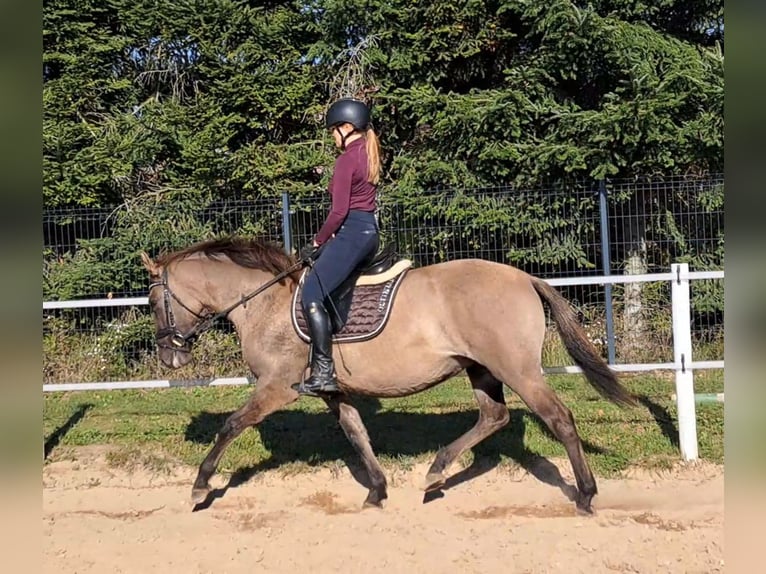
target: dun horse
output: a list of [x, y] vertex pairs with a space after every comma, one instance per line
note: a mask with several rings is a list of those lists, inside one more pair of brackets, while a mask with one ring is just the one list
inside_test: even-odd
[[[394, 261], [379, 256], [332, 295], [338, 316], [334, 347], [337, 375], [344, 394], [322, 396], [361, 459], [371, 480], [365, 505], [380, 506], [387, 497], [387, 480], [372, 448], [364, 423], [351, 401], [351, 396], [400, 397], [421, 392], [465, 370], [479, 406], [478, 422], [471, 429], [438, 452], [426, 475], [425, 491], [442, 488], [448, 467], [465, 451], [504, 427], [510, 419], [504, 396], [504, 385], [514, 392], [539, 416], [565, 447], [576, 478], [578, 511], [589, 512], [598, 487], [586, 459], [572, 414], [545, 381], [541, 370], [541, 353], [546, 326], [543, 302], [547, 303], [568, 352], [596, 390], [607, 399], [624, 407], [636, 403], [586, 337], [567, 301], [546, 282], [510, 266], [479, 260], [457, 260], [412, 269], [407, 260]], [[300, 397], [291, 387], [306, 374], [308, 346], [295, 293], [301, 286], [301, 263], [284, 253], [279, 246], [255, 240], [228, 238], [202, 242], [153, 260], [145, 252], [140, 255], [150, 275], [149, 299], [157, 329], [158, 356], [165, 365], [176, 369], [191, 361], [194, 337], [222, 316], [228, 318], [237, 330], [244, 358], [258, 382], [248, 402], [228, 417], [200, 468], [192, 489], [192, 502], [203, 503], [209, 494], [209, 482], [227, 446], [244, 430]]]

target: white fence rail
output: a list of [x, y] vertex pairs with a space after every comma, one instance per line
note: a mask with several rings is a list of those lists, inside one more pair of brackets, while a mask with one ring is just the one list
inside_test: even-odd
[[[671, 272], [639, 275], [616, 275], [582, 278], [562, 278], [545, 280], [553, 286], [592, 285], [670, 281], [671, 286], [674, 362], [611, 365], [612, 369], [619, 372], [640, 372], [662, 370], [671, 370], [675, 372], [676, 393], [674, 397], [677, 403], [678, 413], [679, 442], [682, 457], [686, 460], [698, 459], [698, 451], [694, 384], [693, 371], [703, 369], [724, 369], [724, 360], [693, 362], [690, 313], [690, 281], [706, 279], [724, 279], [724, 271], [706, 271], [690, 272], [686, 263], [671, 265]], [[168, 388], [180, 387], [246, 385], [254, 382], [248, 376], [211, 379], [75, 382], [43, 384], [43, 392]], [[43, 302], [43, 310], [121, 306], [148, 305], [148, 297], [122, 298]], [[548, 374], [581, 373], [581, 368], [574, 366], [558, 366], [543, 369]], [[723, 394], [718, 394], [717, 401], [723, 401]]]

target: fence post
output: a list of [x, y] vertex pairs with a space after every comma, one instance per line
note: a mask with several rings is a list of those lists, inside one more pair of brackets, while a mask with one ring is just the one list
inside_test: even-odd
[[282, 193], [282, 222], [284, 241], [284, 249], [287, 254], [291, 254], [292, 250], [292, 236], [290, 218], [290, 206], [289, 195], [286, 191]]
[[[610, 245], [608, 217], [607, 194], [605, 182], [602, 178], [599, 182], [600, 225], [600, 233], [602, 252], [602, 265], [603, 273], [606, 277], [611, 274]], [[612, 302], [612, 283], [605, 283], [605, 290], [606, 332], [607, 339], [608, 363], [613, 365], [616, 361], [615, 356], [615, 349], [614, 326]]]
[[678, 420], [679, 443], [682, 456], [685, 461], [698, 459], [695, 400], [693, 373], [691, 368], [692, 360], [692, 349], [690, 319], [690, 286], [688, 276], [688, 264], [672, 264], [671, 269], [673, 276], [671, 283], [673, 338], [675, 370], [676, 396]]

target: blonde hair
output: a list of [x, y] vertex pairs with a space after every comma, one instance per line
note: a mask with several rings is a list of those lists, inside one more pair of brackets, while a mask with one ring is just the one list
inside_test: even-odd
[[380, 144], [376, 133], [372, 128], [368, 128], [365, 135], [366, 143], [366, 149], [368, 160], [368, 182], [377, 185], [380, 179], [381, 166], [380, 153]]

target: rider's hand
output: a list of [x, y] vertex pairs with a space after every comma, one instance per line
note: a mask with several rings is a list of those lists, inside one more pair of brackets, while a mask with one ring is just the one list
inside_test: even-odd
[[315, 255], [318, 249], [316, 242], [315, 241], [310, 244], [305, 245], [300, 251], [299, 256], [300, 260], [305, 263], [309, 263], [313, 261]]

